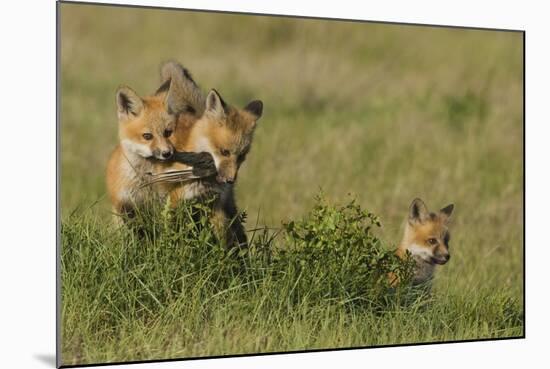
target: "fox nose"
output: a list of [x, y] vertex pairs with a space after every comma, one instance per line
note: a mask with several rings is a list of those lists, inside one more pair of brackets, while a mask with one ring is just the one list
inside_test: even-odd
[[167, 151], [162, 151], [161, 156], [165, 159], [167, 159], [171, 157], [172, 155], [172, 151], [170, 150], [165, 150]]
[[230, 178], [224, 177], [218, 175], [217, 178], [216, 178], [219, 183], [223, 183], [232, 184], [234, 183], [234, 178]]

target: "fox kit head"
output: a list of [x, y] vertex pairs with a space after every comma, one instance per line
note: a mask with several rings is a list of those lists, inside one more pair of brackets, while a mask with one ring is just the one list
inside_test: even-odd
[[183, 94], [182, 87], [183, 82], [178, 80], [184, 78], [183, 71], [178, 74], [174, 73], [171, 79], [167, 80], [153, 96], [142, 98], [130, 88], [125, 86], [118, 88], [116, 95], [120, 142], [126, 153], [137, 155], [143, 158], [155, 158], [161, 160], [169, 159], [173, 154], [174, 148], [170, 138], [175, 128], [178, 114], [186, 108], [185, 100], [179, 95]]
[[405, 230], [404, 238], [401, 246], [410, 252], [414, 258], [432, 265], [438, 264], [443, 266], [450, 258], [449, 248], [450, 234], [448, 228], [449, 219], [453, 211], [454, 205], [450, 204], [440, 210], [437, 213], [429, 212], [426, 206], [422, 200], [415, 198], [411, 204]]
[[261, 117], [263, 109], [263, 103], [258, 100], [252, 101], [241, 110], [225, 103], [222, 98], [216, 90], [211, 90], [206, 99], [206, 107], [201, 119], [197, 121], [191, 133], [191, 141], [195, 146], [192, 151], [210, 153], [214, 160], [218, 174], [216, 178], [219, 183], [232, 183], [236, 180], [238, 171], [250, 149], [251, 143], [257, 120]]

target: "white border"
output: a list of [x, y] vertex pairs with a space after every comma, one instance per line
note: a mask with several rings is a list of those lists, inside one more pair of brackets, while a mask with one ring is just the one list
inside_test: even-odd
[[[336, 366], [435, 368], [491, 367], [516, 368], [528, 362], [547, 362], [544, 348], [548, 346], [549, 312], [547, 275], [550, 246], [545, 228], [547, 221], [545, 205], [549, 204], [548, 147], [549, 129], [547, 108], [550, 98], [548, 31], [545, 7], [522, 2], [453, 0], [449, 1], [378, 1], [370, 3], [345, 0], [324, 3], [283, 0], [265, 2], [237, 0], [227, 1], [129, 1], [109, 1], [132, 4], [297, 15], [498, 28], [526, 29], [527, 59], [527, 261], [527, 338], [523, 340], [438, 345], [254, 357], [118, 366], [122, 368], [258, 368], [305, 367], [332, 368]], [[2, 296], [0, 306], [1, 367], [52, 367], [52, 356], [55, 352], [55, 47], [55, 5], [53, 1], [13, 1], [2, 4], [0, 31], [2, 35], [1, 82], [2, 103], [0, 147], [2, 158], [0, 211]]]

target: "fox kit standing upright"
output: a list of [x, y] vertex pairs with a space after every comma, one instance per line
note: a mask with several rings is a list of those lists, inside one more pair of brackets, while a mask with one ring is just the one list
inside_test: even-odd
[[[443, 208], [437, 213], [429, 212], [424, 202], [420, 199], [416, 198], [412, 202], [409, 209], [409, 214], [406, 224], [403, 238], [396, 252], [399, 257], [403, 259], [407, 257], [407, 252], [411, 255], [415, 262], [414, 276], [412, 282], [414, 284], [420, 284], [428, 281], [432, 278], [436, 265], [444, 265], [450, 258], [449, 248], [450, 236], [448, 227], [449, 219], [453, 211], [454, 205], [451, 204]], [[399, 281], [393, 280], [394, 284]]]
[[[201, 117], [196, 120], [191, 120], [182, 115], [178, 120], [176, 131], [171, 139], [177, 151], [190, 152], [205, 152], [210, 154], [213, 158], [217, 172], [216, 178], [197, 179], [189, 182], [173, 185], [170, 194], [170, 198], [174, 204], [181, 200], [214, 195], [215, 200], [213, 206], [213, 221], [220, 234], [225, 234], [225, 240], [228, 245], [234, 245], [245, 246], [247, 242], [245, 233], [239, 218], [234, 196], [234, 184], [237, 178], [238, 172], [250, 149], [257, 121], [262, 116], [263, 104], [260, 100], [252, 101], [242, 109], [227, 104], [216, 90], [211, 90], [207, 96]], [[179, 163], [160, 163], [154, 172], [171, 172], [188, 169], [186, 165]], [[163, 68], [164, 76], [180, 74], [183, 69], [178, 63], [168, 63]]]
[[115, 214], [131, 214], [135, 206], [144, 200], [148, 191], [142, 186], [145, 181], [146, 175], [152, 171], [157, 160], [167, 160], [173, 155], [174, 146], [170, 139], [175, 130], [178, 117], [189, 111], [189, 105], [199, 105], [204, 104], [204, 100], [193, 80], [190, 78], [166, 81], [153, 96], [141, 97], [129, 87], [121, 87], [117, 90], [116, 99], [118, 118], [119, 143], [109, 158], [107, 169], [107, 187]]

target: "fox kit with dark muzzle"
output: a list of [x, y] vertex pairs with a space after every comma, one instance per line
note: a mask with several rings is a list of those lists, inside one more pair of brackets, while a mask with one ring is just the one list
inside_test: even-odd
[[[250, 149], [257, 121], [262, 115], [263, 105], [261, 101], [253, 101], [241, 109], [232, 106], [226, 103], [216, 90], [211, 90], [206, 98], [205, 110], [202, 116], [190, 126], [180, 125], [174, 137], [174, 143], [177, 151], [208, 153], [212, 156], [217, 172], [216, 176], [210, 179], [201, 179], [175, 186], [171, 193], [171, 198], [174, 203], [182, 199], [194, 198], [203, 196], [214, 195], [215, 199], [213, 206], [213, 221], [220, 234], [226, 234], [225, 240], [228, 245], [246, 246], [247, 242], [243, 226], [238, 218], [239, 214], [235, 203], [234, 186], [240, 168]], [[178, 162], [168, 166], [163, 165], [163, 171], [171, 171], [186, 170], [186, 166]]]

